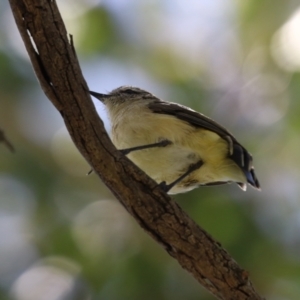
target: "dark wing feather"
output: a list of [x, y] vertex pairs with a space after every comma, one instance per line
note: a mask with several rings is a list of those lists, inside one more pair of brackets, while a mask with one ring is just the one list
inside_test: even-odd
[[[217, 134], [228, 142], [229, 146], [228, 157], [232, 159], [243, 171], [246, 177], [249, 184], [258, 189], [261, 188], [255, 174], [252, 162], [252, 157], [250, 153], [234, 138], [234, 136], [223, 127], [211, 119], [189, 108], [175, 103], [167, 102], [156, 100], [157, 101], [150, 102], [148, 106], [150, 110], [155, 113], [171, 115], [194, 126], [209, 130]], [[244, 187], [242, 183], [238, 183], [242, 188]]]

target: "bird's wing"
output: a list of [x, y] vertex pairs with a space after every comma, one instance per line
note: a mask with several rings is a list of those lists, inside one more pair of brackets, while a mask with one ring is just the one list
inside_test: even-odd
[[202, 114], [182, 105], [170, 102], [158, 101], [153, 102], [149, 103], [148, 107], [155, 113], [163, 114], [172, 115], [182, 120], [187, 122], [192, 125], [206, 129], [216, 133], [220, 136], [226, 139], [228, 135], [232, 140], [236, 141], [236, 139], [223, 127], [211, 119]]
[[234, 136], [223, 127], [211, 119], [187, 107], [174, 103], [157, 100], [156, 101], [152, 101], [148, 104], [148, 108], [154, 113], [171, 115], [194, 126], [209, 130], [217, 134], [228, 142], [228, 157], [232, 159], [243, 171], [247, 179], [248, 183], [254, 187], [259, 189], [260, 187], [259, 183], [255, 175], [253, 166], [252, 161], [252, 157], [250, 153], [234, 138]]

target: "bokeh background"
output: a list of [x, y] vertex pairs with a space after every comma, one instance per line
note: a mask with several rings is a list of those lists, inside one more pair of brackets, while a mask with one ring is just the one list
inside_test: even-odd
[[[146, 89], [163, 99], [184, 104], [202, 112], [227, 127], [254, 156], [256, 171], [262, 186], [261, 192], [249, 188], [246, 194], [235, 185], [202, 188], [175, 197], [182, 207], [223, 245], [243, 268], [249, 271], [252, 280], [257, 288], [269, 300], [300, 300], [300, 75], [300, 4], [298, 0], [103, 0], [57, 0], [69, 33], [73, 36], [84, 75], [91, 89], [105, 93], [121, 85], [132, 85]], [[13, 154], [0, 143], [0, 299], [33, 300], [87, 300], [91, 299], [124, 300], [170, 299], [174, 300], [213, 299], [203, 288], [150, 238], [145, 234], [95, 175], [85, 176], [90, 168], [75, 148], [70, 139], [60, 116], [42, 92], [36, 78], [13, 20], [8, 1], [0, 0], [0, 126], [16, 149]], [[109, 131], [110, 125], [101, 103], [95, 102], [96, 106]]]

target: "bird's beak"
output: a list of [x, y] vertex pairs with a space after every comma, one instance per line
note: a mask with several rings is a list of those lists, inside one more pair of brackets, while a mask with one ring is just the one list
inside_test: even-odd
[[108, 96], [108, 95], [95, 92], [91, 91], [89, 91], [90, 94], [99, 100], [103, 103], [105, 103], [105, 101]]

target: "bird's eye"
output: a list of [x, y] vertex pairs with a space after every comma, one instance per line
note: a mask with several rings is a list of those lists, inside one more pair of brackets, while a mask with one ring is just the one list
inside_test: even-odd
[[141, 93], [141, 91], [134, 89], [128, 89], [124, 90], [121, 92], [132, 95], [136, 95]]

